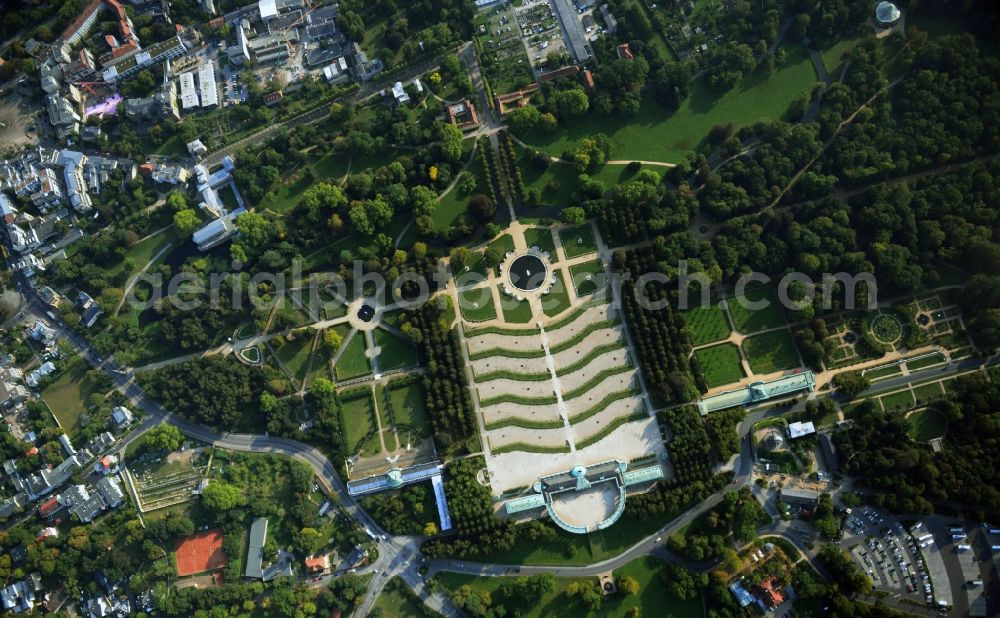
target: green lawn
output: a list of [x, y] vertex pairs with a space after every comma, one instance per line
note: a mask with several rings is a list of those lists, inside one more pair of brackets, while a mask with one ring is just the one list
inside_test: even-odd
[[752, 371], [756, 374], [764, 374], [778, 371], [794, 369], [800, 366], [800, 362], [792, 335], [786, 330], [765, 333], [748, 338], [743, 341], [743, 351], [746, 356]]
[[899, 408], [906, 409], [912, 407], [914, 404], [914, 397], [910, 390], [906, 390], [880, 397], [884, 410], [889, 411]]
[[360, 449], [365, 450], [364, 455], [370, 455], [375, 454], [380, 451], [378, 440], [365, 440], [377, 430], [376, 413], [370, 391], [366, 388], [358, 392], [353, 392], [341, 399], [341, 410], [344, 439], [348, 449], [353, 454]]
[[380, 370], [385, 371], [417, 365], [417, 356], [415, 347], [410, 343], [383, 329], [375, 329], [374, 334], [375, 340], [380, 349], [378, 359]]
[[945, 359], [943, 354], [939, 353], [935, 353], [922, 358], [906, 362], [906, 365], [909, 371], [915, 371], [939, 364], [944, 362]]
[[605, 271], [601, 262], [595, 260], [570, 267], [570, 276], [578, 297], [591, 294], [605, 287], [606, 281]]
[[384, 313], [383, 312], [381, 319], [382, 322], [391, 326], [398, 328], [402, 325], [406, 316], [406, 312], [400, 309], [399, 309]]
[[67, 365], [60, 376], [41, 392], [43, 398], [64, 431], [72, 436], [80, 428], [80, 417], [86, 410], [86, 402], [89, 397], [96, 392], [97, 385], [94, 379], [87, 375], [88, 367], [82, 360], [74, 357]]
[[[141, 271], [158, 253], [169, 245], [176, 244], [180, 237], [175, 227], [171, 226], [162, 233], [147, 238], [131, 246], [126, 252], [126, 259], [132, 258], [134, 266], [130, 272], [124, 274], [126, 279]], [[126, 260], [121, 260], [106, 271], [111, 279], [115, 279], [123, 274]], [[169, 249], [160, 259], [169, 255]]]
[[503, 234], [490, 242], [488, 246], [498, 251], [501, 255], [505, 255], [506, 253], [514, 250], [515, 246], [513, 238], [510, 234]]
[[597, 243], [594, 236], [592, 227], [588, 224], [584, 224], [579, 226], [563, 229], [558, 232], [559, 238], [567, 258], [573, 258], [578, 256], [596, 252], [597, 250]]
[[532, 321], [533, 315], [530, 304], [526, 301], [518, 301], [501, 293], [501, 309], [506, 322], [516, 324], [527, 324]]
[[871, 370], [865, 372], [865, 377], [872, 381], [882, 378], [897, 375], [902, 373], [900, 365], [892, 365], [889, 366]]
[[764, 118], [781, 118], [794, 99], [818, 79], [802, 45], [786, 45], [787, 60], [767, 78], [756, 72], [721, 96], [709, 90], [702, 80], [695, 80], [689, 96], [675, 113], [671, 113], [655, 101], [651, 91], [644, 92], [639, 112], [634, 116], [601, 116], [593, 113], [567, 124], [561, 123], [553, 133], [522, 136], [525, 141], [559, 156], [582, 139], [596, 133], [607, 133], [614, 145], [612, 159], [633, 159], [669, 162], [679, 162], [685, 154], [702, 148], [706, 135], [714, 125], [731, 122], [737, 128]]
[[[278, 213], [283, 213], [296, 205], [303, 192], [315, 183], [322, 181], [340, 182], [349, 172], [356, 173], [366, 169], [383, 166], [393, 161], [399, 153], [391, 146], [369, 155], [352, 160], [351, 156], [341, 153], [327, 154], [304, 166], [299, 167], [292, 172], [284, 175], [281, 181], [270, 189], [269, 193], [258, 206], [258, 210], [268, 209]], [[308, 169], [312, 174], [305, 173]]]
[[496, 310], [492, 296], [491, 288], [488, 286], [464, 291], [459, 293], [460, 307], [463, 318], [471, 322], [479, 322], [489, 320], [496, 318]]
[[389, 384], [389, 396], [396, 424], [400, 426], [407, 426], [413, 428], [422, 437], [429, 437], [433, 431], [426, 409], [425, 400], [425, 391], [419, 380], [405, 384], [399, 385]]
[[551, 287], [549, 293], [543, 296], [541, 300], [543, 312], [550, 317], [555, 317], [570, 308], [570, 300], [562, 272], [557, 270], [555, 272], [556, 282]]
[[470, 198], [477, 193], [489, 194], [487, 174], [480, 162], [478, 155], [472, 157], [471, 162], [465, 170], [478, 180], [476, 189], [470, 193], [462, 192], [457, 184], [449, 193], [439, 198], [437, 205], [431, 216], [435, 230], [445, 231], [450, 227], [466, 212]]
[[347, 380], [368, 374], [371, 370], [370, 362], [365, 354], [366, 350], [366, 345], [364, 335], [359, 331], [351, 338], [335, 366], [335, 374], [337, 380]]
[[926, 441], [943, 436], [947, 427], [947, 419], [938, 411], [932, 408], [927, 408], [913, 413], [907, 417], [908, 432], [911, 438], [917, 441]]
[[688, 327], [692, 334], [693, 345], [700, 345], [724, 339], [728, 337], [731, 331], [726, 316], [718, 304], [705, 307], [696, 307], [689, 310], [684, 313]]
[[[633, 607], [641, 608], [640, 616], [655, 616], [659, 618], [702, 618], [702, 603], [699, 596], [684, 602], [671, 596], [661, 578], [662, 563], [649, 557], [641, 557], [627, 564], [613, 573], [616, 578], [628, 576], [636, 579], [640, 586], [639, 592], [635, 595], [619, 593], [606, 597], [598, 610], [589, 610], [575, 597], [568, 597], [567, 590], [572, 582], [586, 581], [596, 584], [596, 578], [556, 578], [556, 588], [553, 593], [529, 601], [530, 608], [522, 615], [526, 618], [560, 617], [609, 618], [624, 618]], [[465, 584], [493, 594], [504, 579], [499, 577], [480, 577], [444, 572], [434, 577], [447, 591], [454, 591]]]
[[863, 39], [851, 37], [840, 40], [828, 48], [822, 50], [821, 55], [824, 64], [833, 81], [837, 81], [841, 73], [843, 63], [846, 57], [854, 47], [861, 43]]
[[153, 139], [148, 137], [140, 139], [142, 146], [142, 151], [164, 156], [187, 157], [189, 154], [187, 150], [186, 145], [179, 135], [174, 135], [157, 145]]
[[525, 229], [524, 233], [525, 241], [528, 247], [536, 246], [543, 251], [549, 252], [554, 262], [555, 258], [555, 247], [554, 240], [552, 236], [552, 232], [550, 228], [531, 228]]
[[761, 301], [766, 301], [766, 306], [759, 309], [749, 309], [740, 299], [735, 297], [727, 299], [727, 304], [734, 321], [735, 330], [745, 334], [751, 334], [763, 330], [782, 326], [785, 322], [782, 310], [775, 290], [769, 287], [759, 286], [745, 290], [742, 298], [749, 303], [755, 303]]
[[[609, 189], [615, 185], [624, 183], [632, 179], [638, 171], [633, 172], [628, 169], [628, 164], [605, 164], [600, 170], [595, 173], [590, 175], [592, 179], [601, 181]], [[650, 169], [655, 170], [660, 174], [661, 178], [664, 172], [667, 168], [658, 166], [645, 166], [639, 169]]]
[[275, 354], [285, 365], [291, 374], [291, 378], [301, 383], [306, 377], [308, 366], [308, 362], [315, 334], [311, 329], [295, 333], [294, 338], [288, 337], [285, 343], [275, 350]]
[[740, 361], [739, 351], [736, 345], [727, 343], [720, 345], [699, 349], [695, 353], [709, 387], [713, 388], [738, 381], [745, 376]]
[[385, 618], [433, 618], [440, 615], [426, 607], [421, 600], [406, 586], [399, 577], [394, 577], [388, 582], [375, 602], [374, 607]]
[[932, 382], [913, 387], [913, 393], [915, 398], [918, 402], [925, 403], [943, 396], [944, 392], [939, 382]]
[[570, 204], [571, 195], [578, 184], [579, 175], [574, 165], [566, 163], [553, 162], [544, 170], [538, 170], [530, 160], [530, 156], [527, 149], [516, 146], [518, 154], [517, 165], [521, 169], [526, 191], [536, 189], [540, 195], [539, 205], [543, 206], [548, 205], [561, 207], [574, 204]]

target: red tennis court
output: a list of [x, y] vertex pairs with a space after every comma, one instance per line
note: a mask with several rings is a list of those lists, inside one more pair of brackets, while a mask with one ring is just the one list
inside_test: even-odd
[[193, 535], [184, 540], [178, 545], [175, 554], [178, 576], [185, 576], [217, 569], [225, 566], [227, 559], [222, 549], [223, 536], [221, 530], [210, 530]]

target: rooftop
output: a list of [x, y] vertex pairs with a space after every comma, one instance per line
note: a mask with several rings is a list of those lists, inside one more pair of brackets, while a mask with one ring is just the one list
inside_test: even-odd
[[766, 382], [756, 382], [744, 387], [722, 393], [702, 399], [698, 404], [699, 410], [702, 415], [715, 411], [726, 409], [742, 405], [748, 405], [804, 390], [811, 390], [815, 382], [813, 371], [804, 371]]

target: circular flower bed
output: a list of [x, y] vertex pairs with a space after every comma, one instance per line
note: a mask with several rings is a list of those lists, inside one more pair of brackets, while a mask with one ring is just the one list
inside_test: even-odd
[[898, 320], [892, 316], [887, 314], [880, 314], [871, 321], [871, 328], [873, 336], [882, 343], [887, 344], [891, 344], [900, 338], [902, 334], [902, 327]]

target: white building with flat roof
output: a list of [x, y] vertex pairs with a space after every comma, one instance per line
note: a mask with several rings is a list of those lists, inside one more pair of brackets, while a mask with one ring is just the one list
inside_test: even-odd
[[181, 96], [181, 105], [182, 109], [186, 110], [200, 106], [198, 95], [195, 87], [194, 72], [186, 72], [179, 75]]
[[201, 65], [198, 70], [198, 77], [200, 98], [202, 107], [209, 107], [218, 105], [218, 88], [216, 80], [214, 64], [209, 63]]
[[787, 430], [789, 438], [793, 439], [816, 433], [814, 423], [810, 421], [811, 422], [793, 422], [788, 425]]
[[391, 91], [392, 95], [395, 100], [397, 104], [404, 104], [410, 101], [410, 96], [406, 93], [403, 84], [400, 82], [396, 82], [392, 87]]

